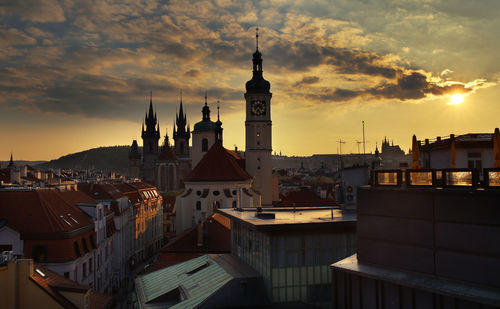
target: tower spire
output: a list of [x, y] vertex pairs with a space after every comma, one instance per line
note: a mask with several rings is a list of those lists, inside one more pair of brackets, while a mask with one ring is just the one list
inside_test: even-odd
[[204, 95], [205, 102], [205, 106], [207, 106], [207, 90], [205, 90], [205, 97]]
[[258, 33], [259, 29], [257, 26], [256, 31], [256, 49], [258, 52], [258, 45], [259, 31]]
[[219, 112], [220, 106], [220, 102], [221, 101], [217, 100], [217, 121], [220, 121]]

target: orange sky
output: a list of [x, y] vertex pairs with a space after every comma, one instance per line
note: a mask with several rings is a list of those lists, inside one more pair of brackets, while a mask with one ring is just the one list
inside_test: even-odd
[[[0, 160], [8, 160], [12, 150], [15, 159], [50, 160], [66, 154], [101, 146], [130, 145], [133, 138], [140, 138], [141, 123], [151, 89], [162, 132], [171, 134], [173, 121], [179, 102], [179, 90], [183, 89], [188, 120], [192, 126], [201, 119], [203, 96], [206, 89], [214, 118], [216, 99], [221, 100], [221, 118], [224, 130], [224, 143], [227, 148], [244, 148], [244, 83], [251, 78], [251, 55], [255, 48], [255, 26], [259, 26], [261, 34], [259, 48], [263, 52], [265, 78], [271, 82], [273, 133], [273, 149], [288, 155], [309, 155], [323, 153], [337, 153], [339, 138], [347, 142], [342, 147], [342, 153], [357, 153], [362, 136], [361, 121], [365, 121], [367, 151], [371, 151], [386, 136], [407, 151], [414, 133], [421, 139], [454, 133], [491, 132], [498, 126], [500, 65], [497, 60], [498, 42], [495, 31], [500, 25], [500, 6], [495, 2], [483, 7], [475, 7], [467, 1], [453, 0], [453, 5], [446, 5], [439, 1], [426, 1], [402, 5], [380, 0], [372, 3], [318, 1], [313, 3], [268, 1], [240, 4], [230, 1], [193, 2], [173, 1], [166, 3], [126, 1], [94, 4], [83, 2], [78, 5], [50, 0], [43, 7], [27, 6], [21, 0], [1, 9], [0, 46], [4, 52], [0, 57]], [[455, 92], [465, 94], [462, 104], [447, 104]]]

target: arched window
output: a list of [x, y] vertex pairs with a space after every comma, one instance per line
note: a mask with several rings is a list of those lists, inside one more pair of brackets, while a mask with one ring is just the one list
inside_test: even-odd
[[237, 202], [235, 201], [232, 202], [232, 207], [235, 208], [237, 208]]
[[198, 201], [196, 203], [196, 210], [201, 210], [201, 203], [202, 202]]
[[208, 150], [208, 141], [205, 137], [202, 141], [202, 152], [207, 152]]

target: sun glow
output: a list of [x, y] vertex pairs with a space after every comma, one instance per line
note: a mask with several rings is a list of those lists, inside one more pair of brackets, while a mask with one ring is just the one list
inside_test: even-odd
[[458, 94], [455, 94], [451, 95], [450, 99], [450, 103], [449, 101], [448, 104], [453, 105], [461, 104], [462, 103], [464, 99], [464, 95], [460, 94], [456, 93]]

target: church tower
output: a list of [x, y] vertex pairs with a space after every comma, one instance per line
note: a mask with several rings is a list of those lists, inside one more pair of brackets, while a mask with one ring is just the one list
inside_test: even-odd
[[158, 145], [160, 137], [160, 131], [159, 126], [156, 115], [153, 111], [152, 98], [152, 94], [151, 96], [149, 110], [145, 117], [146, 130], [144, 127], [144, 122], [142, 128], [143, 150], [143, 160], [142, 177], [144, 181], [152, 183], [156, 183], [155, 171], [156, 161], [158, 157], [159, 151]]
[[256, 50], [253, 56], [253, 75], [251, 80], [246, 83], [246, 91], [245, 95], [246, 105], [246, 119], [245, 123], [246, 135], [246, 142], [245, 159], [246, 171], [253, 177], [254, 181], [253, 187], [261, 193], [262, 201], [262, 205], [267, 206], [272, 205], [272, 141], [271, 100], [270, 83], [263, 78], [262, 61], [262, 55], [258, 49], [258, 31], [256, 34]]
[[178, 158], [189, 158], [189, 141], [191, 136], [189, 124], [186, 129], [187, 119], [186, 115], [183, 110], [182, 97], [181, 93], [179, 112], [176, 114], [176, 118], [174, 126], [173, 137], [175, 145], [174, 144], [175, 149], [175, 153]]
[[139, 178], [140, 176], [140, 168], [141, 154], [139, 150], [138, 144], [136, 140], [133, 140], [133, 142], [129, 151], [128, 160], [129, 158], [129, 177], [132, 178]]
[[[187, 122], [187, 118], [183, 108], [182, 95], [182, 91], [181, 93], [179, 111], [176, 115], [176, 119], [174, 125], [173, 131], [174, 147], [174, 152], [179, 162], [178, 169], [178, 177], [179, 181], [183, 181], [186, 176], [188, 175], [191, 170], [191, 160], [189, 148], [189, 142], [191, 135], [190, 128]], [[179, 188], [181, 185], [179, 183]]]

